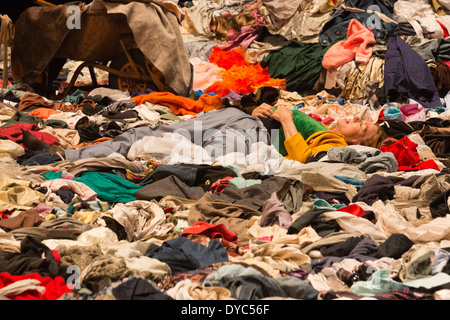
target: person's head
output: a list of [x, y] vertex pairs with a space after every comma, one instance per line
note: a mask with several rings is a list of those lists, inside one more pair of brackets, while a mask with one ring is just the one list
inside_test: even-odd
[[382, 141], [384, 136], [383, 132], [378, 124], [373, 123], [369, 121], [363, 120], [357, 116], [352, 119], [339, 119], [336, 124], [335, 128], [332, 130], [344, 136], [345, 139], [349, 145], [355, 144], [369, 146], [373, 147], [378, 148]]

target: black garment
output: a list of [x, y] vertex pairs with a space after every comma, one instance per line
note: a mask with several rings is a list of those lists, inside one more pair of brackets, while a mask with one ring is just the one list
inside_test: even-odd
[[92, 116], [102, 111], [104, 106], [97, 104], [95, 106], [89, 105], [91, 104], [86, 104], [83, 108], [82, 110], [83, 114], [87, 115], [88, 116]]
[[317, 162], [324, 157], [327, 156], [327, 151], [321, 151], [311, 156], [306, 159], [305, 164], [310, 163]]
[[270, 133], [274, 130], [282, 130], [280, 122], [272, 118], [259, 118], [269, 133]]
[[33, 273], [39, 273], [42, 277], [49, 276], [53, 278], [57, 276], [65, 276], [56, 260], [53, 253], [49, 248], [33, 237], [25, 236], [21, 242], [20, 252], [6, 252], [0, 251], [0, 272], [6, 272], [12, 275], [23, 275]]
[[52, 192], [58, 195], [65, 204], [69, 204], [72, 200], [75, 194], [72, 190], [66, 189], [61, 188], [61, 189]]
[[160, 164], [154, 168], [152, 172], [138, 183], [136, 184], [143, 186], [148, 185], [157, 181], [161, 180], [170, 176], [175, 176], [188, 186], [194, 186], [196, 178], [197, 170], [194, 168], [190, 168], [185, 166], [179, 165], [172, 165]]
[[406, 123], [402, 121], [398, 120], [384, 120], [380, 125], [381, 128], [388, 138], [389, 137], [399, 140], [402, 139], [405, 135], [409, 135], [415, 131], [415, 128], [411, 127], [410, 123]]
[[139, 118], [138, 112], [135, 110], [115, 111], [112, 110], [108, 111], [106, 110], [102, 112], [102, 116], [109, 119], [135, 119]]
[[363, 239], [359, 237], [350, 237], [344, 241], [328, 246], [323, 246], [319, 249], [322, 255], [325, 256], [334, 256], [341, 257], [349, 255], [353, 248]]
[[195, 180], [191, 186], [200, 187], [204, 189], [205, 191], [209, 191], [211, 187], [211, 184], [223, 178], [228, 177], [237, 177], [237, 173], [233, 170], [229, 168], [221, 166], [217, 166], [205, 164], [189, 164], [183, 163], [179, 165], [189, 168], [192, 168], [196, 170], [195, 176]]
[[201, 268], [209, 266], [219, 262], [225, 262], [229, 260], [227, 250], [223, 244], [216, 240], [212, 239], [207, 248], [205, 245], [192, 241], [185, 237], [181, 237], [167, 240], [158, 248], [147, 251], [145, 255], [149, 257], [154, 258], [166, 263], [171, 269], [173, 274]]
[[311, 194], [320, 199], [326, 200], [326, 201], [330, 202], [334, 201], [338, 201], [339, 203], [343, 203], [348, 205], [350, 202], [348, 198], [345, 194], [345, 193], [332, 192], [318, 191], [313, 191]]
[[343, 257], [329, 256], [324, 257], [320, 259], [312, 259], [311, 262], [312, 272], [316, 273], [320, 272], [323, 268], [331, 266], [333, 263], [342, 261], [344, 259], [354, 259], [362, 262], [367, 261], [372, 261], [377, 259], [372, 256], [377, 250], [377, 246], [370, 236], [358, 242], [348, 255]]
[[17, 158], [17, 162], [23, 166], [30, 166], [43, 165], [52, 164], [61, 161], [61, 157], [58, 155], [52, 154], [47, 150], [40, 150], [34, 151], [27, 149], [26, 149], [24, 155]]
[[110, 217], [106, 216], [103, 216], [102, 218], [105, 222], [107, 227], [113, 231], [117, 236], [119, 241], [122, 240], [126, 240], [127, 238], [127, 234], [124, 227], [118, 222], [114, 219]]
[[386, 201], [387, 200], [392, 200], [395, 194], [394, 184], [400, 181], [404, 180], [404, 178], [396, 177], [392, 176], [388, 177], [384, 177], [376, 174], [369, 178], [353, 198], [351, 202], [356, 202], [361, 201], [371, 205], [378, 200]]
[[450, 195], [450, 189], [446, 191], [441, 193], [434, 199], [432, 201], [429, 206], [430, 207], [430, 211], [432, 218], [444, 217], [448, 214], [450, 214], [448, 199]]
[[116, 299], [121, 300], [173, 300], [169, 295], [165, 294], [155, 287], [150, 283], [146, 280], [141, 278], [133, 278], [124, 282], [116, 287], [112, 289], [112, 293]]
[[330, 211], [327, 209], [313, 209], [306, 212], [294, 221], [291, 224], [288, 229], [287, 234], [295, 234], [300, 232], [304, 227], [310, 226], [322, 237], [328, 234], [339, 230], [340, 228], [339, 224], [335, 220], [331, 220], [327, 222], [322, 222], [318, 220], [319, 217], [322, 213]]
[[262, 183], [239, 189], [231, 186], [226, 186], [222, 192], [212, 194], [212, 198], [215, 200], [221, 200], [236, 204], [247, 206], [256, 210], [261, 210], [265, 201], [269, 199], [275, 191], [279, 197], [277, 199], [283, 199], [292, 182], [287, 178], [275, 176], [264, 180], [263, 179]]
[[402, 234], [392, 234], [378, 247], [376, 252], [373, 256], [377, 258], [388, 257], [392, 258], [397, 259], [401, 258], [402, 254], [409, 250], [414, 244], [408, 237]]
[[171, 176], [175, 176], [189, 187], [200, 187], [205, 191], [209, 191], [212, 184], [218, 180], [228, 177], [237, 177], [237, 173], [233, 170], [229, 168], [221, 166], [205, 165], [200, 165], [180, 163], [180, 164], [169, 165], [163, 164], [158, 165], [148, 176], [138, 183], [138, 185], [147, 185], [154, 182]]
[[97, 95], [93, 95], [95, 96], [87, 96], [86, 99], [88, 99], [92, 100], [97, 104], [105, 107], [116, 102], [116, 101], [111, 98], [107, 96]]
[[280, 90], [275, 87], [267, 87], [263, 86], [258, 88], [256, 92], [242, 95], [240, 102], [243, 107], [255, 107], [260, 105], [264, 103], [271, 105], [275, 105], [278, 99], [280, 94]]

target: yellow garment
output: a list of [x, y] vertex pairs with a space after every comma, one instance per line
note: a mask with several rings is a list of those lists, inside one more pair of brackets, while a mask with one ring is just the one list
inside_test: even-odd
[[304, 163], [306, 162], [307, 158], [319, 152], [323, 151], [327, 151], [333, 147], [342, 147], [348, 145], [343, 136], [339, 134], [333, 132], [327, 131], [319, 131], [310, 136], [305, 142], [305, 140], [300, 133], [298, 133], [284, 141], [285, 146], [288, 153], [286, 157], [287, 159], [294, 160]]
[[28, 210], [36, 206], [40, 203], [45, 203], [45, 195], [37, 190], [34, 189], [33, 185], [30, 181], [24, 180], [15, 175], [2, 172], [0, 172], [0, 211], [7, 210]]

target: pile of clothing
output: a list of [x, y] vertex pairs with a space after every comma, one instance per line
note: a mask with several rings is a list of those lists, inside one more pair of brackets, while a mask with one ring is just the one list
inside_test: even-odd
[[[187, 97], [164, 91], [126, 92], [101, 86], [88, 92], [79, 89], [58, 101], [15, 86], [0, 91], [0, 293], [1, 299], [72, 300], [256, 300], [264, 299], [335, 300], [450, 300], [450, 77], [450, 37], [450, 2], [446, 0], [326, 0], [227, 0], [203, 1], [176, 1], [184, 16], [179, 27], [193, 71], [193, 97]], [[251, 116], [251, 109], [263, 103], [300, 110], [330, 127], [339, 119], [356, 117], [380, 124], [387, 138], [379, 148], [355, 145], [334, 148], [309, 158], [306, 164], [284, 158], [269, 139], [250, 140], [265, 128], [260, 119]], [[240, 148], [221, 149], [231, 141]]]

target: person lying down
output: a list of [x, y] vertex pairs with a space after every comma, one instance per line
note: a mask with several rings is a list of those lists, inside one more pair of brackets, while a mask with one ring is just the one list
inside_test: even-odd
[[38, 140], [31, 134], [24, 134], [23, 143], [26, 147], [32, 150], [46, 149], [53, 154], [58, 154], [63, 158], [70, 161], [75, 161], [81, 159], [107, 157], [118, 153], [126, 158], [133, 144], [147, 137], [161, 137], [176, 133], [178, 136], [182, 136], [195, 145], [200, 146], [209, 153], [211, 161], [229, 153], [237, 151], [248, 154], [253, 143], [260, 142], [275, 146], [281, 155], [288, 159], [305, 163], [308, 157], [331, 148], [357, 144], [374, 147], [379, 147], [382, 141], [382, 131], [378, 125], [367, 121], [363, 121], [357, 117], [349, 120], [345, 119], [338, 120], [335, 127], [331, 129], [299, 110], [291, 110], [285, 107], [276, 107], [266, 104], [262, 104], [253, 110], [252, 114], [248, 114], [236, 108], [230, 107], [201, 113], [191, 119], [166, 125], [145, 126], [133, 128], [124, 132], [112, 140], [105, 141], [94, 145], [88, 145], [78, 149], [70, 149], [62, 150]]

